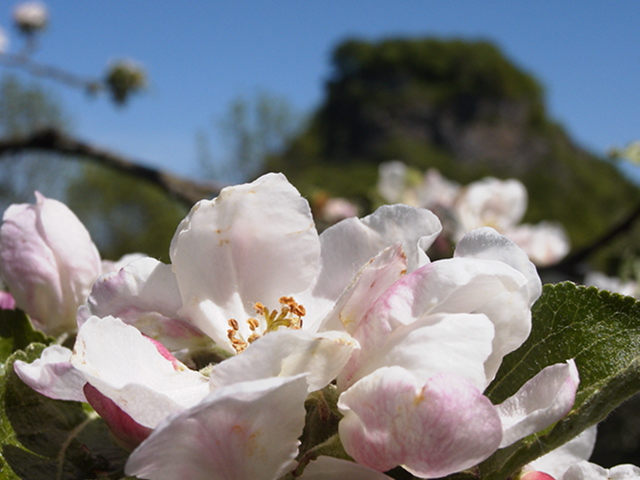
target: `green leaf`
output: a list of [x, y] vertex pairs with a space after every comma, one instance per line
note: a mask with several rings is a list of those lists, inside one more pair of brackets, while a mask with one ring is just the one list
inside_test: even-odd
[[494, 381], [485, 392], [496, 405], [517, 391], [520, 386], [546, 366], [574, 358], [580, 375], [580, 383], [573, 409], [566, 417], [545, 431], [528, 437], [498, 452], [480, 465], [478, 476], [484, 479], [503, 479], [511, 476], [527, 463], [566, 442], [588, 427], [604, 419], [615, 407], [640, 390], [640, 303], [632, 298], [566, 282], [555, 285], [545, 285], [542, 295], [532, 310], [533, 318], [532, 332], [524, 344], [505, 358]]
[[123, 477], [123, 469], [128, 453], [116, 444], [104, 422], [93, 412], [78, 402], [68, 402], [49, 399], [33, 391], [19, 379], [13, 370], [13, 363], [17, 360], [32, 361], [39, 357], [45, 345], [32, 343], [23, 351], [17, 351], [6, 360], [4, 373], [0, 379], [0, 443], [2, 447], [0, 459], [0, 480], [47, 480], [109, 478], [118, 479]]
[[25, 348], [31, 343], [35, 342], [48, 344], [54, 340], [43, 333], [34, 329], [25, 313], [19, 310], [0, 310], [0, 362], [4, 363], [5, 361], [14, 351]]

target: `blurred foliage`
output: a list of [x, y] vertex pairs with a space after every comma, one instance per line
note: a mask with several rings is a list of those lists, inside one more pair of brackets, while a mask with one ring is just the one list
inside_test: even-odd
[[115, 260], [126, 253], [141, 252], [168, 263], [169, 244], [179, 222], [187, 214], [187, 208], [182, 204], [168, 197], [166, 193], [148, 182], [119, 173], [96, 164], [84, 164], [82, 176], [69, 184], [67, 201], [69, 205], [91, 233], [103, 258]]
[[[33, 191], [38, 190], [45, 195], [64, 201], [87, 227], [104, 258], [116, 259], [124, 254], [136, 251], [160, 258], [167, 261], [169, 244], [178, 223], [186, 213], [186, 208], [155, 186], [96, 164], [78, 161], [49, 153], [31, 152], [22, 152], [0, 157], [0, 207], [3, 211], [11, 203], [34, 203]], [[69, 122], [61, 107], [51, 94], [35, 84], [26, 86], [15, 77], [5, 76], [0, 83], [0, 134], [3, 138], [22, 136], [41, 128], [52, 127], [62, 130], [68, 127]]]
[[[65, 160], [59, 156], [37, 152], [21, 152], [15, 154], [0, 156], [0, 212], [13, 203], [34, 202], [34, 190], [38, 190], [46, 196], [62, 199], [68, 182], [81, 172], [80, 165]], [[4, 75], [0, 80], [0, 138], [13, 138], [26, 135], [36, 130], [51, 127], [65, 131], [70, 121], [52, 94], [35, 84], [25, 84], [12, 75]]]
[[[375, 188], [378, 164], [395, 158], [422, 170], [435, 166], [445, 177], [465, 183], [490, 175], [502, 178], [514, 177], [522, 180], [530, 193], [526, 221], [556, 220], [566, 227], [573, 247], [578, 247], [589, 243], [630, 211], [636, 202], [639, 190], [620, 174], [613, 163], [596, 157], [575, 145], [562, 128], [546, 115], [543, 87], [531, 76], [516, 66], [488, 41], [425, 39], [390, 39], [375, 43], [348, 39], [335, 48], [332, 59], [332, 73], [326, 85], [326, 98], [312, 117], [306, 130], [292, 140], [284, 153], [269, 158], [266, 170], [281, 170], [306, 196], [321, 188], [332, 195], [352, 198], [366, 208], [372, 208], [371, 195]], [[610, 250], [593, 263], [600, 268], [615, 261], [616, 253]], [[626, 239], [625, 245], [638, 244], [635, 239]]]
[[209, 135], [202, 131], [196, 134], [196, 146], [200, 166], [207, 176], [216, 180], [234, 183], [251, 180], [259, 175], [264, 166], [264, 159], [270, 155], [281, 153], [283, 149], [294, 136], [299, 133], [304, 122], [301, 115], [296, 113], [286, 98], [266, 91], [260, 91], [251, 96], [239, 96], [231, 101], [222, 117], [214, 122], [214, 131], [228, 154], [222, 158], [213, 158]]

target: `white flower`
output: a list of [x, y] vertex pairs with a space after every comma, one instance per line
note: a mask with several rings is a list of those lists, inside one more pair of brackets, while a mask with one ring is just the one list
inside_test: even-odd
[[18, 4], [14, 9], [13, 13], [14, 21], [20, 30], [26, 33], [31, 33], [44, 28], [46, 26], [48, 19], [48, 13], [46, 7], [43, 3], [36, 1], [31, 1]]

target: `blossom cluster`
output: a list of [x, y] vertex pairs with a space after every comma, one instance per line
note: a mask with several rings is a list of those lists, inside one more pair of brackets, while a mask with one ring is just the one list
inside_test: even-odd
[[[89, 403], [130, 453], [124, 472], [142, 479], [277, 479], [286, 476], [311, 480], [338, 478], [389, 479], [388, 471], [398, 467], [419, 478], [437, 478], [474, 467], [497, 451], [560, 420], [573, 406], [580, 375], [572, 359], [542, 369], [512, 396], [496, 406], [484, 393], [506, 355], [524, 343], [531, 329], [531, 307], [542, 291], [535, 267], [521, 248], [492, 228], [482, 227], [459, 237], [453, 258], [431, 261], [424, 252], [442, 231], [439, 219], [430, 210], [401, 204], [383, 206], [364, 218], [349, 217], [318, 234], [307, 202], [282, 174], [267, 174], [251, 183], [224, 188], [216, 199], [199, 201], [178, 226], [170, 246], [170, 265], [140, 254], [105, 266], [84, 227], [65, 205], [36, 193], [36, 205], [14, 205], [5, 212], [0, 232], [0, 274], [17, 306], [27, 312], [38, 326], [51, 334], [76, 333], [72, 350], [57, 344], [47, 347], [34, 363], [16, 362], [13, 369], [28, 386], [49, 398]], [[317, 444], [302, 452], [300, 438], [317, 418], [306, 415], [305, 402], [316, 392], [330, 392], [335, 398], [339, 424], [322, 441], [339, 447], [342, 455], [307, 455]], [[543, 470], [532, 464], [530, 475]]]
[[399, 202], [434, 210], [443, 221], [445, 237], [454, 242], [459, 241], [465, 233], [483, 226], [493, 227], [519, 245], [536, 265], [543, 266], [554, 264], [563, 258], [569, 251], [569, 241], [561, 225], [551, 222], [542, 222], [535, 225], [520, 223], [526, 211], [527, 205], [527, 191], [523, 184], [515, 179], [502, 180], [490, 177], [462, 186], [445, 178], [436, 169], [430, 169], [422, 176], [413, 171], [400, 161], [391, 161], [380, 165], [379, 171], [378, 192], [386, 202]]

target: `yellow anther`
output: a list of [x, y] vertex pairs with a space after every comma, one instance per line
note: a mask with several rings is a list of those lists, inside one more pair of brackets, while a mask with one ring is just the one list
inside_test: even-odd
[[259, 323], [257, 319], [253, 318], [249, 318], [247, 321], [248, 324], [251, 331], [255, 331], [259, 326]]
[[232, 318], [228, 320], [228, 324], [233, 330], [237, 331], [239, 330], [239, 326], [238, 321]]

